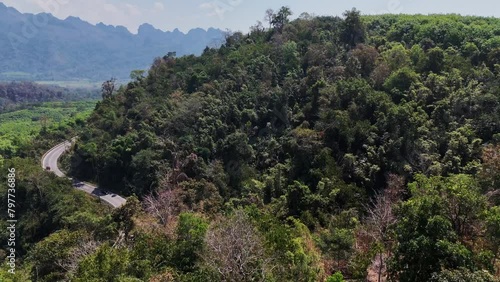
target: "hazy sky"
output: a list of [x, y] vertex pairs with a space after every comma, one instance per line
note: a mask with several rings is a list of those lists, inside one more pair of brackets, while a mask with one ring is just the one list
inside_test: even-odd
[[147, 22], [163, 30], [172, 30], [177, 27], [182, 31], [187, 31], [192, 28], [199, 27], [205, 28], [212, 27], [224, 29], [247, 31], [249, 27], [255, 24], [258, 19], [262, 21], [266, 9], [271, 8], [276, 9], [287, 4], [297, 16], [303, 12], [319, 15], [340, 15], [344, 11], [353, 7], [357, 8], [366, 14], [381, 13], [459, 13], [465, 15], [500, 16], [500, 1], [496, 0], [433, 0], [367, 0], [345, 1], [323, 0], [221, 0], [80, 0], [0, 0], [0, 2], [24, 12], [36, 13], [41, 12], [49, 12], [59, 18], [63, 19], [69, 16], [75, 16], [94, 24], [100, 22], [108, 24], [125, 26], [130, 30], [135, 33], [140, 24]]

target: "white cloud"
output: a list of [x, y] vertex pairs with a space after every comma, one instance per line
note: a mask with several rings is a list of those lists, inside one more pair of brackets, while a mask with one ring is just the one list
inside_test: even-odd
[[137, 17], [142, 15], [142, 13], [139, 7], [135, 5], [129, 4], [125, 4], [125, 5], [128, 10], [129, 15], [132, 16]]
[[219, 1], [213, 1], [211, 2], [205, 2], [199, 5], [199, 8], [204, 10], [208, 10], [208, 12], [206, 15], [210, 17], [215, 16], [219, 16], [219, 18], [223, 19], [224, 14], [228, 9], [227, 5]]
[[113, 4], [106, 0], [94, 0], [78, 1], [73, 0], [70, 4], [62, 6], [61, 12], [57, 16], [63, 18], [72, 15], [78, 15], [83, 19], [88, 21], [94, 24], [99, 22], [103, 22], [107, 24], [118, 25], [123, 25], [133, 32], [135, 32], [141, 23], [141, 19], [143, 14], [141, 10], [138, 6], [126, 3], [119, 3]]
[[45, 11], [38, 6], [39, 5], [34, 5], [34, 0], [2, 0], [1, 2], [7, 6], [11, 7], [15, 7], [16, 9], [32, 13], [37, 13]]
[[200, 3], [199, 8], [204, 9], [211, 9], [213, 7], [213, 3], [211, 2], [205, 2], [201, 4]]
[[206, 16], [218, 16], [221, 20], [224, 18], [224, 14], [228, 12], [232, 11], [244, 1], [241, 0], [213, 0], [215, 1], [205, 2], [199, 5], [199, 8], [205, 10], [209, 10], [209, 11]]
[[[111, 4], [105, 3], [104, 4], [103, 2], [102, 7], [105, 12], [111, 13], [115, 14], [120, 12], [119, 11], [117, 7]], [[99, 6], [102, 6], [100, 5], [96, 5], [96, 10], [99, 10]]]
[[155, 2], [154, 5], [154, 10], [157, 11], [164, 11], [165, 9], [165, 7], [163, 3], [159, 2]]

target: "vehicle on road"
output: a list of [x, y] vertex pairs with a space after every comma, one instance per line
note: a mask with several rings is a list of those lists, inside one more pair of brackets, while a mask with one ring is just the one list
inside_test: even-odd
[[[73, 178], [68, 178], [73, 182], [73, 187], [77, 189], [82, 190], [87, 193], [101, 198], [104, 202], [115, 208], [119, 207], [126, 203], [126, 199], [115, 193], [108, 190], [100, 189], [94, 185], [83, 182]], [[56, 173], [57, 176], [62, 177], [67, 177], [57, 168], [57, 161], [60, 157], [60, 156], [66, 152], [65, 149], [69, 143], [69, 140], [54, 147], [45, 154], [41, 161], [42, 165], [42, 169]], [[46, 165], [48, 164], [53, 164], [50, 166]]]

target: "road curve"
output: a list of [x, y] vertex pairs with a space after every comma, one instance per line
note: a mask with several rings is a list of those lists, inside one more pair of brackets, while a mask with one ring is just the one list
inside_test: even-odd
[[[115, 208], [122, 206], [127, 201], [122, 197], [112, 193], [106, 193], [105, 190], [90, 184], [79, 181], [75, 179], [72, 179], [74, 188], [85, 192], [92, 195], [100, 198], [104, 202]], [[58, 164], [58, 160], [63, 153], [72, 146], [70, 141], [65, 141], [55, 146], [43, 155], [41, 162], [42, 168], [45, 169], [50, 168], [50, 172], [51, 171], [59, 177], [65, 177], [65, 174], [59, 169]]]

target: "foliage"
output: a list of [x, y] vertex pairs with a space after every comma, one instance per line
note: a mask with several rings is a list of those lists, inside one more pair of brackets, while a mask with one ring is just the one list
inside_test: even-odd
[[398, 243], [395, 249], [393, 273], [400, 281], [413, 281], [417, 279], [430, 279], [434, 272], [439, 272], [443, 269], [450, 269], [466, 268], [472, 270], [476, 268], [473, 257], [477, 251], [469, 244], [468, 239], [480, 237], [482, 231], [480, 227], [482, 214], [487, 208], [485, 197], [480, 194], [477, 184], [469, 175], [456, 175], [448, 178], [434, 177], [428, 178], [419, 174], [414, 183], [410, 184], [410, 189], [412, 196], [409, 200], [401, 204], [398, 214], [399, 219], [395, 230]]
[[[58, 260], [64, 260], [81, 238], [86, 236], [90, 232], [94, 232], [96, 238], [112, 236], [116, 233], [109, 227], [113, 223], [102, 214], [107, 210], [100, 207], [100, 203], [84, 193], [74, 190], [68, 180], [60, 179], [42, 170], [38, 163], [27, 159], [14, 158], [6, 161], [1, 170], [5, 171], [9, 168], [16, 168], [16, 216], [19, 222], [16, 227], [18, 233], [23, 235], [17, 237], [16, 250], [20, 257], [26, 257], [32, 266], [32, 278], [37, 277], [42, 281], [51, 281], [65, 277], [66, 270], [56, 264]], [[7, 198], [7, 186], [1, 186], [0, 193], [3, 198]], [[8, 234], [4, 234], [1, 239], [5, 241]], [[6, 223], [6, 213], [1, 220]], [[6, 178], [2, 178], [3, 183], [7, 182]]]
[[327, 278], [326, 282], [342, 282], [344, 281], [343, 276], [340, 272], [337, 272], [331, 276]]
[[38, 105], [34, 104], [15, 111], [0, 114], [0, 155], [9, 158], [18, 155], [20, 149], [26, 150], [32, 143], [37, 135], [41, 132], [48, 136], [53, 135], [60, 135], [54, 137], [59, 138], [61, 133], [67, 134], [73, 131], [73, 128], [83, 125], [85, 120], [90, 114], [94, 107], [96, 102], [92, 101], [86, 102], [57, 102], [43, 103]]
[[[2, 162], [27, 167], [29, 178], [20, 180], [20, 189], [28, 195], [19, 200], [30, 205], [22, 212], [23, 250], [37, 259], [44, 278], [119, 281], [151, 280], [156, 281], [326, 281], [358, 280], [436, 281], [487, 280], [499, 271], [498, 147], [500, 128], [499, 54], [498, 19], [447, 15], [392, 15], [362, 16], [355, 8], [340, 17], [302, 15], [290, 21], [291, 11], [285, 7], [265, 13], [270, 27], [256, 26], [247, 34], [230, 32], [221, 48], [206, 48], [201, 56], [178, 57], [173, 52], [156, 59], [147, 73], [135, 70], [132, 81], [116, 90], [111, 80], [104, 84], [104, 97], [83, 125], [67, 131], [79, 136], [69, 161], [74, 178], [96, 181], [100, 186], [130, 197], [126, 206], [104, 215], [88, 208], [92, 205], [70, 193], [70, 182], [53, 177], [18, 158]], [[71, 262], [67, 271], [42, 259], [51, 243], [62, 247], [53, 256]], [[85, 242], [73, 242], [74, 234], [85, 234]], [[67, 236], [65, 241], [54, 231], [63, 229]], [[69, 250], [78, 250], [81, 256], [68, 256]], [[49, 137], [43, 130], [39, 136]]]
[[438, 274], [434, 274], [430, 281], [441, 282], [445, 282], [443, 281], [450, 282], [466, 281], [475, 282], [496, 282], [499, 280], [494, 277], [486, 271], [479, 271], [473, 272], [469, 270], [465, 269], [461, 269], [457, 270], [452, 271], [448, 270], [442, 272]]

